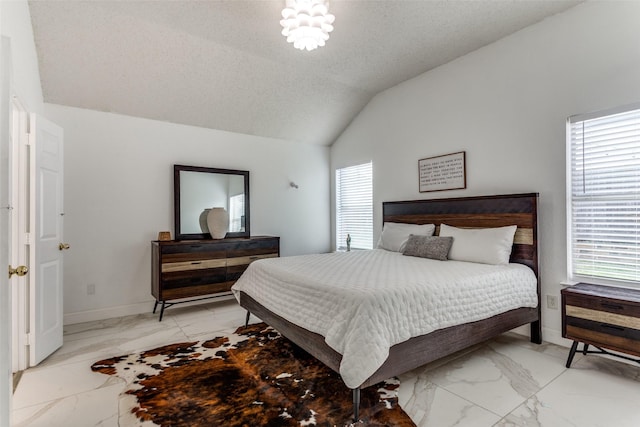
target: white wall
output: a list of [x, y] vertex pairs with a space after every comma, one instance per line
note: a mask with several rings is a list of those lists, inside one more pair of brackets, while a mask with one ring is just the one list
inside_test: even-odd
[[[184, 126], [51, 105], [44, 105], [28, 4], [26, 0], [2, 1], [2, 34], [11, 38], [12, 90], [27, 111], [42, 114], [65, 129], [65, 240], [71, 244], [71, 250], [65, 253], [65, 322], [104, 318], [150, 310], [150, 243], [160, 230], [173, 230], [173, 201], [172, 164], [185, 164], [251, 170], [251, 234], [281, 235], [281, 254], [286, 255], [327, 251], [329, 247], [329, 153], [326, 147], [300, 145], [283, 141]], [[87, 295], [87, 284], [96, 285], [96, 295]], [[288, 187], [289, 179], [299, 184], [298, 191]]]
[[[65, 322], [69, 323], [148, 311], [153, 307], [150, 289], [151, 240], [155, 240], [159, 231], [173, 229], [173, 164], [250, 170], [251, 235], [276, 235], [281, 237], [281, 252], [282, 256], [328, 251], [330, 247], [329, 194], [329, 148], [155, 121], [49, 104], [45, 104], [45, 115], [65, 129], [65, 239], [72, 247], [65, 254]], [[87, 284], [95, 284], [96, 295], [87, 295]], [[299, 190], [289, 187], [290, 179], [299, 184]]]
[[41, 89], [37, 55], [34, 41], [29, 8], [26, 0], [14, 0], [10, 1], [2, 1], [2, 34], [10, 38], [11, 48], [12, 78], [12, 95], [16, 95], [27, 111], [35, 113], [41, 113], [43, 108], [43, 98]]
[[[632, 103], [640, 100], [640, 2], [587, 2], [377, 95], [334, 144], [331, 151], [332, 169], [372, 160], [374, 172], [374, 227], [376, 241], [381, 225], [381, 201], [532, 192], [540, 192], [539, 225], [541, 282], [544, 294], [559, 296], [561, 281], [566, 279], [565, 168], [565, 123], [568, 116]], [[466, 150], [467, 158], [467, 189], [432, 193], [418, 193], [417, 159]], [[550, 341], [562, 343], [560, 311], [547, 309], [543, 304], [543, 338]]]

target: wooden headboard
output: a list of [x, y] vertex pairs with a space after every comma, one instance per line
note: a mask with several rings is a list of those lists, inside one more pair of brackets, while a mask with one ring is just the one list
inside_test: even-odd
[[436, 225], [436, 236], [439, 232], [440, 223], [463, 228], [481, 228], [517, 225], [517, 230], [514, 239], [510, 262], [525, 264], [531, 268], [538, 278], [537, 210], [538, 193], [518, 194], [439, 199], [390, 202], [383, 202], [383, 222], [391, 222], [421, 224], [431, 223]]

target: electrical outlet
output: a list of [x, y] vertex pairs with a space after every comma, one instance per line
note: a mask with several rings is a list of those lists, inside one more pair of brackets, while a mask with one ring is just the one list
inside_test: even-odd
[[547, 303], [547, 307], [550, 309], [558, 309], [558, 301], [557, 296], [550, 295], [546, 295]]
[[96, 291], [95, 284], [91, 283], [92, 284], [87, 284], [87, 295], [95, 295]]

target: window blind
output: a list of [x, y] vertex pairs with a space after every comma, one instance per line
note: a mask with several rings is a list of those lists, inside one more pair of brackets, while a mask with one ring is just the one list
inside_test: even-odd
[[634, 282], [640, 282], [640, 109], [582, 119], [578, 116], [570, 119], [570, 160], [569, 189], [571, 196], [569, 211], [569, 273], [572, 278], [579, 276]]
[[336, 169], [336, 246], [338, 250], [346, 250], [347, 235], [351, 235], [351, 249], [372, 249], [373, 229], [372, 162], [344, 168]]

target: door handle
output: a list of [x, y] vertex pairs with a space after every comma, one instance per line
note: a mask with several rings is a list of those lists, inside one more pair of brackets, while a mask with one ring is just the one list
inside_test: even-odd
[[60, 251], [69, 249], [70, 247], [70, 245], [65, 243], [60, 243], [58, 247]]
[[9, 266], [8, 273], [8, 277], [11, 278], [13, 274], [15, 274], [21, 277], [26, 275], [29, 271], [27, 266], [22, 265], [15, 268], [13, 268], [10, 264]]

